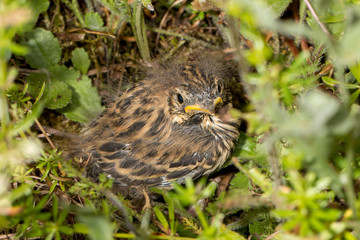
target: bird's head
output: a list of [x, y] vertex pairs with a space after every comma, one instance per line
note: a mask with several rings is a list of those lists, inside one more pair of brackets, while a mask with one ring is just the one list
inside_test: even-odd
[[169, 91], [168, 101], [170, 108], [170, 112], [172, 119], [172, 121], [178, 124], [188, 124], [195, 123], [204, 119], [211, 119], [216, 115], [218, 110], [223, 104], [227, 100], [227, 96], [223, 79], [207, 73], [202, 69], [197, 66], [191, 65], [186, 65], [181, 70], [181, 77], [175, 87]]

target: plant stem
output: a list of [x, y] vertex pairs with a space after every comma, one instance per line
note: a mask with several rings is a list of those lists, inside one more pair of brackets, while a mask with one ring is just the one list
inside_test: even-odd
[[134, 24], [135, 24], [133, 29], [135, 34], [136, 41], [139, 48], [140, 53], [144, 61], [151, 61], [150, 54], [146, 33], [146, 29], [143, 14], [142, 8], [142, 4], [139, 1], [135, 0], [134, 3], [134, 16], [133, 14], [134, 20]]
[[198, 204], [199, 203], [195, 203], [194, 205], [196, 214], [197, 214], [200, 221], [204, 230], [208, 229], [209, 227], [208, 223], [207, 222], [206, 218], [203, 212]]
[[72, 10], [73, 10], [75, 14], [81, 25], [81, 26], [85, 26], [85, 24], [82, 14], [81, 14], [79, 9], [77, 0], [72, 0], [70, 4], [70, 1], [68, 0], [62, 0], [63, 3]]
[[6, 89], [7, 69], [7, 67], [6, 62], [1, 59], [0, 60], [0, 113], [1, 129], [4, 130], [5, 130], [5, 126], [7, 125], [10, 120], [8, 112], [8, 107], [5, 89]]
[[141, 3], [139, 1], [135, 0], [132, 9], [131, 9], [130, 5], [125, 0], [125, 4], [128, 16], [130, 16], [129, 21], [130, 24], [133, 31], [140, 54], [143, 60], [147, 61], [151, 60], [146, 33], [145, 25], [143, 16], [142, 7]]
[[332, 38], [332, 35], [331, 34], [322, 22], [320, 21], [318, 16], [317, 15], [317, 14], [309, 1], [310, 0], [303, 0], [309, 10], [320, 27], [323, 31], [327, 35], [331, 38]]

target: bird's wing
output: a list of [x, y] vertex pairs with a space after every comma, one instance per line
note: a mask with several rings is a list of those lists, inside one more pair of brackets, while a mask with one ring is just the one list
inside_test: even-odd
[[87, 171], [89, 176], [96, 179], [101, 173], [114, 179], [116, 184], [133, 186], [140, 185], [164, 187], [171, 187], [170, 182], [175, 180], [181, 183], [188, 177], [197, 178], [213, 166], [212, 161], [212, 155], [208, 153], [191, 153], [187, 151], [179, 151], [181, 148], [161, 146], [153, 142], [144, 140], [126, 144], [118, 142], [103, 142], [96, 147], [89, 150], [92, 156]]

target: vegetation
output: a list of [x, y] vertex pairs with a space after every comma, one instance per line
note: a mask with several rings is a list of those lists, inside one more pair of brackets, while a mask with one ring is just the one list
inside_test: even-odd
[[[196, 239], [360, 239], [360, 123], [359, 95], [360, 91], [360, 2], [356, 0], [252, 0], [183, 1], [158, 1], [153, 4], [149, 1], [91, 0], [1, 0], [0, 6], [0, 239], [28, 239], [32, 238], [59, 239]], [[188, 180], [185, 185], [174, 185], [174, 191], [152, 190], [162, 196], [151, 210], [136, 211], [130, 201], [110, 192], [112, 182], [104, 176], [98, 185], [82, 175], [79, 159], [63, 160], [61, 149], [56, 148], [45, 126], [58, 127], [73, 131], [81, 124], [89, 122], [103, 110], [99, 90], [105, 103], [106, 96], [115, 94], [114, 88], [124, 89], [136, 81], [143, 63], [157, 56], [171, 57], [175, 51], [193, 47], [222, 48], [235, 56], [248, 102], [241, 110], [233, 110], [234, 115], [243, 119], [246, 127], [226, 168], [213, 176], [194, 182]]]

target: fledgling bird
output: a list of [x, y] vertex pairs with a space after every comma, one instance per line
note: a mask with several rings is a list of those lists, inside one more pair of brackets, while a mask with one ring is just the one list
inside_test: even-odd
[[237, 121], [222, 121], [217, 111], [223, 106], [230, 104], [229, 92], [225, 86], [230, 76], [228, 69], [220, 59], [216, 60], [206, 57], [199, 57], [183, 63], [173, 63], [168, 66], [160, 65], [152, 69], [145, 79], [122, 94], [111, 107], [105, 110], [100, 117], [91, 123], [81, 134], [82, 142], [79, 147], [83, 151], [77, 155], [89, 160], [86, 168], [88, 176], [95, 179], [103, 173], [110, 178], [114, 178], [114, 185], [123, 186], [153, 186], [165, 188], [171, 188], [171, 182], [175, 180], [180, 183], [184, 182], [186, 177], [197, 178], [211, 173], [224, 163], [229, 156], [239, 134]]

